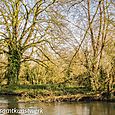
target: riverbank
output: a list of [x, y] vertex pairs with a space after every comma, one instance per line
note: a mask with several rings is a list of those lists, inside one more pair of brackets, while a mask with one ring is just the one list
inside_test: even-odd
[[89, 91], [82, 87], [83, 88], [73, 87], [66, 87], [62, 88], [64, 87], [49, 86], [49, 87], [45, 85], [36, 85], [34, 86], [11, 86], [9, 87], [5, 86], [1, 87], [0, 91], [0, 95], [3, 96], [15, 96], [19, 99], [17, 100], [24, 102], [24, 101], [28, 101], [35, 100], [41, 102], [77, 102], [82, 101], [86, 102], [97, 101], [106, 101], [115, 102], [115, 94], [114, 96], [115, 91], [110, 93], [108, 98], [107, 92], [99, 92], [101, 93], [97, 92]]
[[52, 96], [44, 97], [42, 97], [44, 98], [40, 100], [43, 102], [81, 102], [79, 101], [85, 102], [100, 101], [104, 101], [115, 102], [115, 98], [108, 99], [100, 97], [101, 96], [91, 95], [85, 95], [81, 94], [78, 94], [74, 95], [70, 95], [58, 96], [54, 96], [50, 97]]
[[0, 93], [0, 96], [16, 96], [18, 98], [19, 102], [27, 102], [31, 101], [46, 102], [82, 102], [80, 101], [85, 102], [100, 101], [102, 101], [115, 102], [115, 97], [110, 98], [108, 99], [104, 97], [103, 97], [99, 94], [95, 95], [97, 94], [94, 95], [84, 94], [68, 95], [58, 96], [51, 95], [53, 96], [38, 96], [34, 97], [34, 96], [23, 95], [19, 93]]

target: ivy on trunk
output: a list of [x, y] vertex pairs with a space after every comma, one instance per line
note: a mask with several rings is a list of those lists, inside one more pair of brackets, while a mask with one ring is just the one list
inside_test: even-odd
[[5, 77], [7, 78], [8, 82], [7, 83], [8, 85], [13, 84], [17, 84], [19, 77], [18, 79], [20, 68], [22, 55], [20, 49], [19, 50], [17, 46], [13, 47], [9, 46], [8, 61], [8, 66]]

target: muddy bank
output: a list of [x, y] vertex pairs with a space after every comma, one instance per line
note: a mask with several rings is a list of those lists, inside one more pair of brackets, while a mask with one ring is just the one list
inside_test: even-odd
[[108, 99], [107, 97], [102, 95], [103, 94], [94, 94], [92, 95], [88, 94], [84, 94], [68, 95], [58, 96], [52, 95], [48, 96], [36, 95], [37, 96], [33, 95], [32, 95], [26, 92], [14, 93], [16, 92], [0, 92], [0, 95], [3, 96], [15, 96], [19, 97], [19, 100], [29, 101], [34, 100], [42, 102], [80, 102], [80, 101], [84, 102], [99, 101], [106, 101], [115, 102], [115, 96], [112, 96], [112, 97]]
[[44, 98], [40, 100], [43, 102], [81, 102], [79, 101], [85, 102], [98, 101], [106, 101], [115, 102], [115, 98], [109, 98], [111, 99], [104, 98], [100, 96], [92, 95], [88, 95], [76, 94], [78, 95], [73, 95], [67, 96], [69, 95], [61, 96], [56, 96], [52, 97], [54, 96], [50, 97], [52, 96], [46, 97], [45, 98], [43, 97]]

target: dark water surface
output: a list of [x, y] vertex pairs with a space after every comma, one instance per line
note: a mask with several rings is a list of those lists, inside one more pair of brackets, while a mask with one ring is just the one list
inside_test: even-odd
[[[21, 102], [17, 102], [17, 101], [16, 97], [12, 97], [8, 96], [6, 97], [2, 96], [1, 98], [0, 96], [0, 110], [1, 114], [0, 115], [115, 115], [115, 103], [99, 102], [92, 102], [88, 103], [84, 102], [84, 103], [79, 102], [73, 103], [48, 103], [32, 102], [25, 103]], [[13, 109], [19, 110], [21, 111], [21, 113], [20, 114], [18, 110], [17, 114], [16, 111], [11, 112], [11, 111], [9, 113], [6, 111], [4, 113], [4, 109], [5, 110], [12, 110]], [[22, 108], [24, 110], [22, 111], [21, 110]]]

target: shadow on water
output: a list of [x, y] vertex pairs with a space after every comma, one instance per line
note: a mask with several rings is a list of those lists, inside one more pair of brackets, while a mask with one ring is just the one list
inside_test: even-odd
[[7, 115], [22, 115], [18, 113], [16, 113], [14, 112], [15, 108], [17, 111], [19, 109], [18, 102], [17, 98], [14, 96], [5, 96], [3, 98], [5, 101], [4, 105], [5, 103], [5, 108], [3, 106], [3, 109], [6, 109], [8, 110]]

